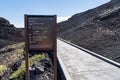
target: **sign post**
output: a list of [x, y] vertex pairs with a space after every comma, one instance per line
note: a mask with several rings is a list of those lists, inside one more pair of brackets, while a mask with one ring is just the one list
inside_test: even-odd
[[56, 44], [56, 37], [57, 33], [56, 28], [56, 15], [27, 15], [23, 16], [25, 17], [25, 48], [26, 56], [25, 54], [26, 66], [26, 80], [30, 80], [29, 77], [29, 52], [32, 51], [52, 51], [53, 58], [54, 76], [54, 80], [57, 80], [57, 59], [56, 55], [57, 53], [56, 49], [57, 51]]

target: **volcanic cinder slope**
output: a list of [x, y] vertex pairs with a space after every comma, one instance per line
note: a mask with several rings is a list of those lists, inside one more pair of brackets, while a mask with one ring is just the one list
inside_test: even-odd
[[66, 21], [60, 23], [59, 22], [57, 26], [58, 28], [58, 36], [66, 40], [71, 41], [71, 42], [76, 44], [80, 46], [90, 50], [96, 52], [96, 53], [104, 56], [115, 61], [120, 62], [120, 0], [111, 0], [111, 1], [107, 3], [93, 9], [88, 10], [84, 12], [80, 13], [74, 15]]

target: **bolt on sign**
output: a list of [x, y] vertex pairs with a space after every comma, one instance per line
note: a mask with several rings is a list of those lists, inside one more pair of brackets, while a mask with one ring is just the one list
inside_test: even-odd
[[54, 72], [54, 80], [57, 80], [57, 65], [56, 61], [57, 63], [56, 56], [56, 15], [26, 15], [24, 16], [25, 20], [25, 49], [26, 53], [25, 57], [26, 61], [26, 80], [29, 80], [29, 57], [30, 51], [53, 51], [53, 56]]

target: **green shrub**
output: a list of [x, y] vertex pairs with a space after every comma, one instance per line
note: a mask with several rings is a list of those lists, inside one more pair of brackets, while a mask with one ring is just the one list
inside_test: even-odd
[[5, 74], [3, 73], [7, 70], [7, 66], [5, 65], [0, 65], [0, 75]]

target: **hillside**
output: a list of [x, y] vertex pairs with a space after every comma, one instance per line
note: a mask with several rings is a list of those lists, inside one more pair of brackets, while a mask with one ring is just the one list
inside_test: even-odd
[[0, 48], [2, 48], [8, 45], [12, 44], [23, 41], [24, 39], [23, 40], [22, 30], [20, 29], [14, 28], [16, 27], [12, 24], [10, 24], [10, 22], [4, 18], [0, 17], [0, 41], [1, 45], [0, 43]]
[[66, 21], [59, 23], [58, 24], [58, 36], [62, 38], [78, 45], [85, 48], [95, 52], [106, 57], [115, 61], [120, 62], [120, 28], [120, 0], [113, 0], [109, 2], [93, 9], [88, 10], [84, 12], [80, 13], [74, 15]]

